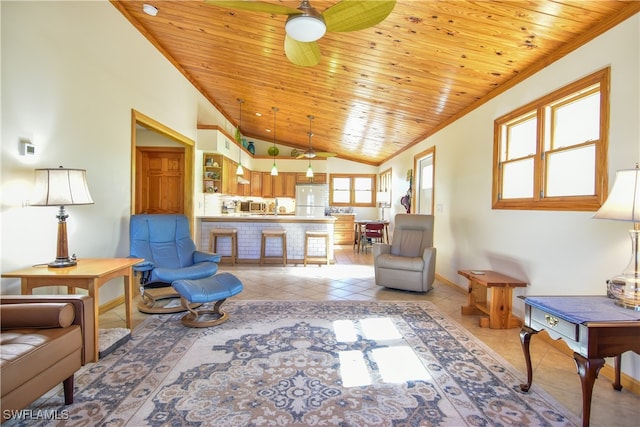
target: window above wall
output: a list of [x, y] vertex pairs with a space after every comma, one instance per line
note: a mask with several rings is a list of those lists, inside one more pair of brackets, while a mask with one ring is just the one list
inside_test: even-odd
[[582, 79], [516, 110], [496, 120], [494, 127], [493, 209], [524, 209], [596, 211], [607, 197], [607, 139], [609, 123], [609, 81], [610, 69], [607, 68]]

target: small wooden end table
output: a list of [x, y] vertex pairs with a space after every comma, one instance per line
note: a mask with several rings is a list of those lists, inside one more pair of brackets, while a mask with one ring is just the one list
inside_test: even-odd
[[[468, 288], [468, 305], [461, 307], [461, 315], [467, 315], [476, 314], [480, 312], [486, 315], [480, 318], [480, 327], [488, 327], [494, 329], [505, 329], [518, 327], [522, 326], [520, 320], [512, 316], [512, 308], [513, 288], [518, 287], [526, 287], [527, 283], [494, 271], [486, 270], [459, 270], [457, 273], [468, 279], [469, 283]], [[491, 297], [489, 302], [487, 296], [487, 289], [491, 287]]]
[[98, 332], [99, 328], [99, 288], [106, 283], [114, 278], [123, 277], [126, 314], [126, 327], [132, 330], [133, 275], [132, 266], [145, 260], [138, 258], [95, 258], [93, 259], [78, 259], [77, 265], [63, 268], [50, 268], [46, 265], [33, 266], [7, 273], [2, 274], [2, 278], [21, 278], [21, 293], [27, 295], [32, 294], [35, 288], [50, 286], [66, 286], [69, 294], [75, 293], [75, 288], [86, 289], [93, 299], [94, 309], [94, 362], [98, 362], [99, 354]]
[[543, 330], [553, 339], [561, 339], [574, 351], [573, 355], [582, 386], [582, 427], [588, 427], [590, 423], [590, 416], [593, 387], [599, 371], [605, 363], [604, 357], [614, 357], [615, 369], [615, 381], [612, 387], [619, 392], [622, 388], [620, 374], [621, 354], [630, 350], [640, 355], [640, 313], [615, 305], [614, 301], [604, 296], [528, 296], [523, 298], [525, 302], [525, 321], [520, 333], [520, 338], [527, 369], [527, 383], [520, 385], [521, 390], [526, 392], [530, 390], [533, 377], [533, 371], [530, 353], [530, 341], [532, 336]]

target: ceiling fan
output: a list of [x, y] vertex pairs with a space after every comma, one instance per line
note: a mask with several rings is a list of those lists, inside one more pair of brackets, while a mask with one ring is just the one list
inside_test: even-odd
[[309, 138], [309, 149], [306, 151], [298, 153], [296, 157], [297, 159], [306, 158], [310, 159], [317, 157], [334, 157], [338, 154], [330, 152], [317, 152], [312, 149], [312, 142], [311, 144], [312, 136], [314, 135], [311, 129], [311, 124], [314, 118], [313, 114], [307, 116], [310, 122], [308, 134]]
[[326, 9], [321, 13], [317, 12], [310, 4], [309, 0], [302, 0], [297, 9], [286, 6], [259, 1], [243, 0], [204, 0], [208, 4], [221, 7], [288, 16], [285, 26], [286, 35], [284, 45], [286, 55], [290, 62], [300, 66], [314, 66], [320, 62], [320, 51], [316, 42], [327, 32], [345, 32], [361, 30], [375, 25], [383, 21], [391, 12], [396, 4], [396, 0], [343, 0]]

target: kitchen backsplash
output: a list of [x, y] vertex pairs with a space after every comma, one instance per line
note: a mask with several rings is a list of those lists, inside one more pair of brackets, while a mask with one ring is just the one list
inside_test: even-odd
[[330, 214], [341, 213], [352, 213], [354, 212], [353, 207], [329, 207], [328, 209], [328, 213]]

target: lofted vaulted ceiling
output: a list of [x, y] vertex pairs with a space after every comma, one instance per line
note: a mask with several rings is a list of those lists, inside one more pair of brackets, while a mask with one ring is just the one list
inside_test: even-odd
[[[317, 42], [322, 56], [319, 65], [308, 67], [294, 65], [285, 57], [284, 46], [286, 16], [224, 8], [199, 0], [177, 0], [117, 1], [111, 3], [177, 67], [224, 116], [237, 126], [240, 119], [239, 98], [243, 99], [241, 131], [246, 137], [273, 142], [273, 106], [278, 107], [276, 126], [276, 143], [303, 150], [308, 148], [309, 114], [315, 116], [312, 126], [314, 151], [336, 152], [339, 157], [376, 165], [404, 150], [634, 14], [640, 12], [640, 1], [560, 1], [544, 0], [472, 1], [398, 0], [388, 18], [373, 27], [353, 32], [328, 33]], [[311, 5], [321, 13], [339, 1], [311, 0]], [[143, 12], [143, 3], [155, 6], [159, 13], [153, 17]], [[264, 0], [297, 9], [299, 1]]]

